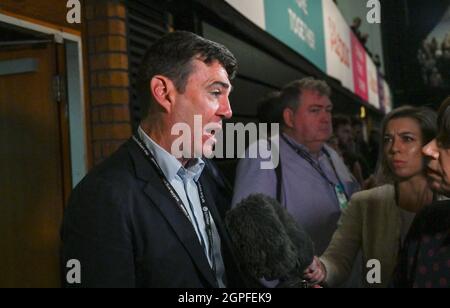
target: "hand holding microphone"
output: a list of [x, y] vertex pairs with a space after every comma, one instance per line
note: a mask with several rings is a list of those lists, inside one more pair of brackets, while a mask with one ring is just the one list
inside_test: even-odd
[[325, 267], [318, 257], [315, 256], [313, 261], [309, 267], [305, 270], [303, 274], [303, 278], [310, 284], [311, 284], [315, 285], [320, 284], [325, 281], [326, 277], [326, 269]]

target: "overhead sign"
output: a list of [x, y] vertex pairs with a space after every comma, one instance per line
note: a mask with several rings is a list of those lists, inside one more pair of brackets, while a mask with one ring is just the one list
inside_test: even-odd
[[264, 30], [265, 30], [265, 17], [264, 4], [264, 0], [253, 0], [249, 1], [235, 0], [224, 0], [228, 3], [235, 9], [255, 24]]
[[342, 85], [354, 92], [353, 64], [352, 63], [352, 44], [351, 40], [350, 29], [335, 3], [331, 0], [323, 0], [323, 14], [324, 26], [327, 74], [341, 81]]
[[369, 55], [366, 52], [367, 79], [368, 85], [368, 101], [370, 104], [378, 109], [380, 108], [379, 94], [378, 85], [378, 75], [376, 67]]
[[299, 53], [323, 71], [326, 71], [325, 53], [324, 46], [324, 36], [322, 12], [322, 1], [312, 0], [264, 0], [265, 12], [266, 31]]
[[264, 30], [300, 54], [324, 72], [340, 81], [342, 85], [376, 108], [385, 111], [392, 107], [392, 99], [390, 90], [370, 57], [350, 28], [333, 0], [254, 0], [250, 1], [236, 0], [225, 0], [243, 15]]

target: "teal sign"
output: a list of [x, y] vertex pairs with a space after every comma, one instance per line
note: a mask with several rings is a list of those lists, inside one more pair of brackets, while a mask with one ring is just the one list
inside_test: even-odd
[[311, 62], [325, 72], [327, 71], [326, 66], [324, 28], [322, 2], [321, 0], [264, 0], [265, 8], [266, 31], [302, 55]]

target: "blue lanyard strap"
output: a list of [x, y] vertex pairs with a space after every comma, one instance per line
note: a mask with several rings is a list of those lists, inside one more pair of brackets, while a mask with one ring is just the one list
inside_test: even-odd
[[[318, 162], [314, 161], [310, 154], [303, 150], [297, 147], [293, 144], [282, 134], [281, 135], [282, 139], [302, 158], [310, 164], [322, 177], [324, 179], [334, 188], [336, 187], [336, 184], [330, 180]], [[330, 163], [335, 174], [340, 186], [341, 186], [343, 191], [348, 201], [349, 198], [342, 181], [341, 180], [338, 173], [330, 154], [325, 148], [322, 149]]]

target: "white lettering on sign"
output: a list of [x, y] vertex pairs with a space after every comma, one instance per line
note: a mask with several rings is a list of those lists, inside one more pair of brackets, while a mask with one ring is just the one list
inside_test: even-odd
[[288, 11], [290, 26], [291, 31], [293, 31], [295, 35], [296, 35], [303, 41], [312, 49], [316, 50], [316, 40], [314, 32], [310, 29], [306, 23], [291, 9], [289, 7]]
[[308, 15], [308, 0], [296, 0], [298, 7], [303, 11], [305, 15]]

